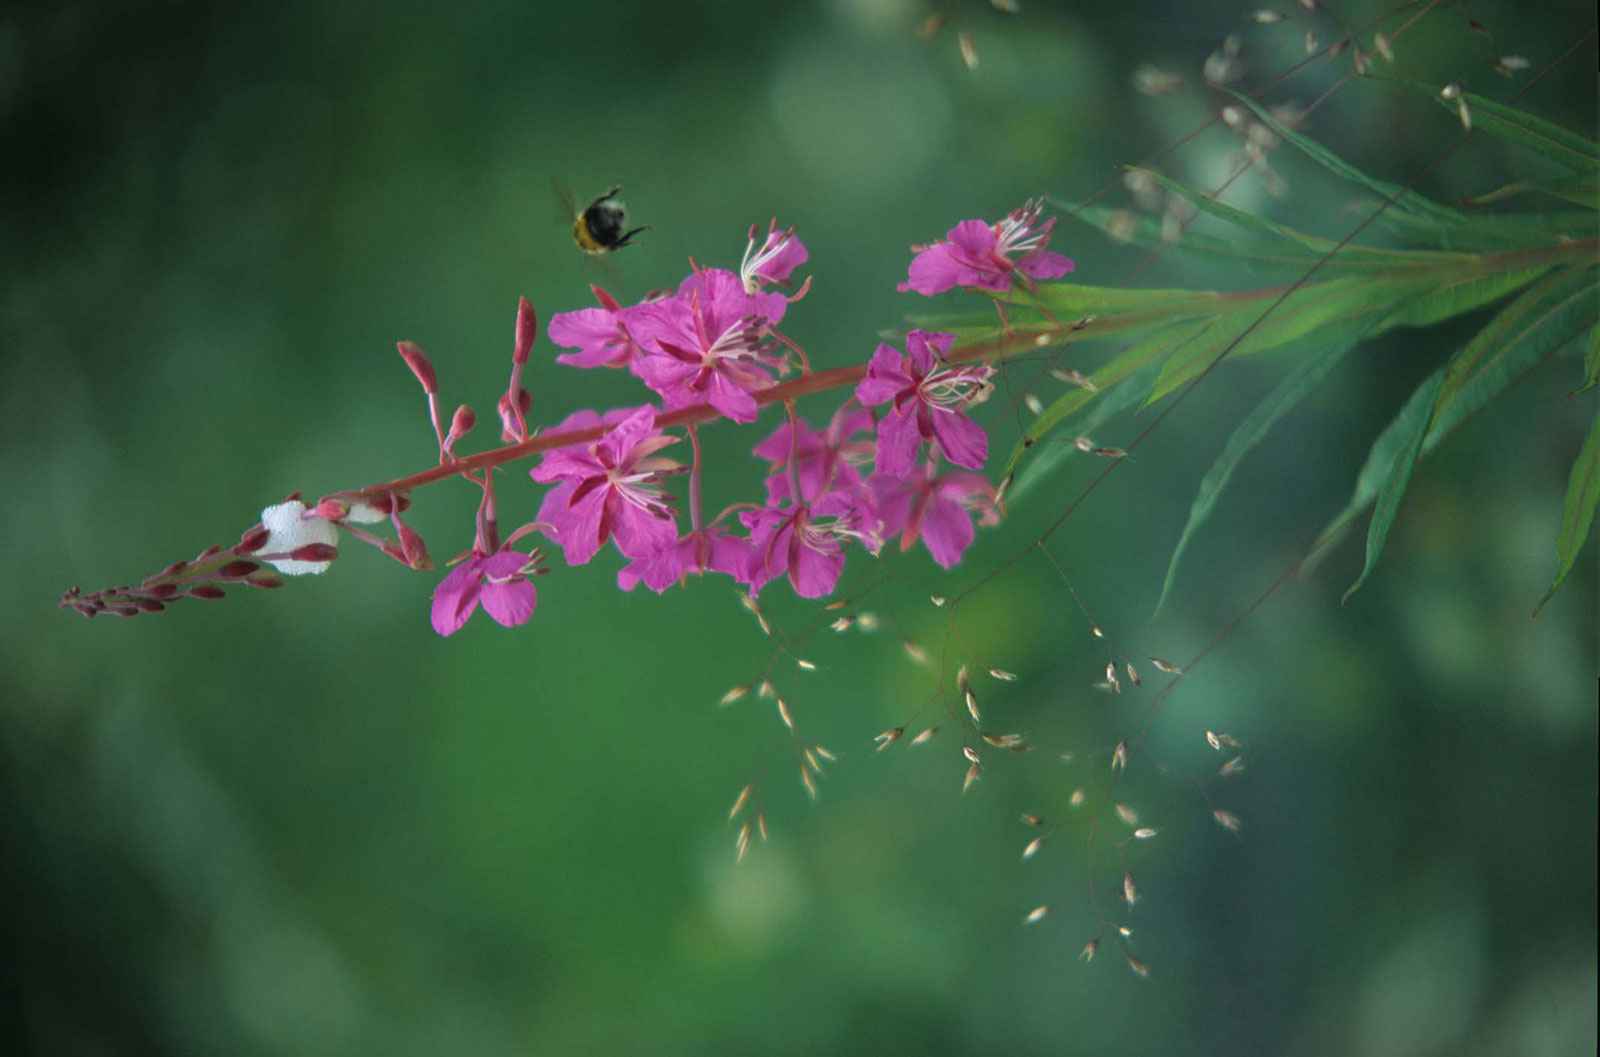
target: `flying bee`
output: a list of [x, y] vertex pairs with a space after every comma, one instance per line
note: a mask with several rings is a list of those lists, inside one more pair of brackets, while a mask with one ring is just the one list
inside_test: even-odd
[[622, 187], [621, 182], [579, 211], [569, 190], [557, 180], [556, 187], [568, 215], [572, 217], [572, 230], [574, 242], [584, 254], [600, 257], [630, 244], [632, 237], [648, 229], [647, 225], [626, 230], [627, 214], [625, 205], [616, 198]]

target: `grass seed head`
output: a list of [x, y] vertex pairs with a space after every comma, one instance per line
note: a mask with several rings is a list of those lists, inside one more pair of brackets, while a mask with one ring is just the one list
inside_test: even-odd
[[1242, 826], [1241, 820], [1235, 815], [1223, 809], [1215, 809], [1213, 813], [1215, 821], [1225, 829], [1236, 834]]
[[936, 725], [926, 729], [914, 737], [911, 743], [914, 746], [919, 746], [933, 739], [937, 734], [940, 727]]
[[1039, 836], [1030, 841], [1025, 847], [1021, 855], [1022, 861], [1026, 861], [1032, 858], [1039, 851], [1044, 841], [1044, 836]]
[[904, 733], [905, 728], [901, 726], [884, 731], [874, 736], [874, 740], [878, 742], [875, 751], [882, 751], [897, 742]]
[[962, 791], [963, 795], [968, 791], [973, 783], [980, 777], [981, 767], [978, 763], [973, 763], [968, 769], [963, 784]]
[[1048, 914], [1049, 910], [1048, 905], [1042, 905], [1037, 907], [1028, 914], [1024, 920], [1024, 924], [1034, 924], [1041, 920]]
[[1119, 818], [1126, 824], [1130, 826], [1136, 825], [1138, 821], [1138, 816], [1135, 810], [1125, 804], [1115, 803], [1114, 809]]

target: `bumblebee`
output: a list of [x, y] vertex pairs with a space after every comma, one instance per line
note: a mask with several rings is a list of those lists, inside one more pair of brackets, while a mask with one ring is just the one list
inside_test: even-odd
[[626, 230], [627, 214], [625, 205], [615, 198], [622, 188], [620, 183], [591, 202], [579, 213], [568, 192], [558, 184], [566, 208], [573, 218], [573, 239], [580, 250], [588, 255], [599, 257], [629, 245], [633, 236], [648, 229], [646, 225]]

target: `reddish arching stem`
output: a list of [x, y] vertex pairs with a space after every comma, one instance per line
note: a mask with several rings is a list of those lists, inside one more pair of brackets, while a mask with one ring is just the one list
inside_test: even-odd
[[[604, 425], [535, 435], [523, 441], [460, 458], [402, 478], [357, 489], [334, 493], [339, 498], [352, 501], [405, 492], [455, 476], [484, 470], [558, 448], [600, 440], [612, 427]], [[760, 405], [792, 401], [809, 395], [858, 383], [867, 374], [865, 364], [810, 373], [753, 394]], [[948, 358], [952, 363], [999, 359], [1056, 344], [1058, 333], [1072, 328], [1048, 326], [1036, 330], [954, 349]], [[703, 405], [670, 412], [657, 419], [657, 425], [663, 428], [683, 427], [713, 420], [721, 415], [715, 408]]]

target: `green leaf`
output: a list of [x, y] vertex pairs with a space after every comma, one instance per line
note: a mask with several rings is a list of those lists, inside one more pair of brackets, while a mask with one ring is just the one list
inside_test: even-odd
[[1365, 186], [1385, 198], [1394, 200], [1394, 208], [1435, 221], [1457, 226], [1471, 225], [1473, 220], [1458, 210], [1435, 202], [1411, 190], [1404, 190], [1401, 186], [1377, 179], [1340, 158], [1327, 148], [1281, 121], [1256, 101], [1237, 92], [1224, 88], [1227, 92], [1254, 112], [1257, 118], [1277, 135], [1338, 176]]
[[[1587, 214], [1572, 212], [1552, 215], [1503, 213], [1471, 216], [1466, 226], [1441, 222], [1391, 209], [1380, 214], [1379, 223], [1392, 234], [1403, 239], [1415, 240], [1447, 251], [1500, 251], [1537, 248], [1556, 242], [1592, 238], [1596, 235], [1595, 219]], [[1352, 207], [1369, 213], [1380, 205], [1372, 199], [1354, 203]]]
[[1444, 373], [1437, 370], [1415, 392], [1384, 435], [1392, 434], [1393, 456], [1384, 467], [1367, 539], [1365, 564], [1361, 573], [1340, 599], [1342, 605], [1364, 583], [1377, 563], [1399, 508], [1427, 434], [1434, 404]]
[[1218, 319], [1216, 325], [1172, 352], [1146, 401], [1146, 407], [1193, 380], [1223, 357], [1238, 358], [1278, 348], [1321, 329], [1388, 312], [1427, 289], [1426, 280], [1390, 279], [1339, 279], [1306, 284], [1282, 297], [1281, 303], [1262, 301], [1241, 306]]
[[[1316, 265], [1320, 275], [1330, 277], [1383, 270], [1450, 266], [1467, 261], [1467, 255], [1447, 251], [1386, 249], [1348, 243], [1330, 258], [1337, 242], [1280, 227], [1281, 235], [1247, 241], [1207, 234], [1190, 226], [1182, 230], [1175, 242], [1169, 242], [1160, 222], [1151, 217], [1096, 205], [1076, 207], [1068, 203], [1056, 204], [1119, 241], [1150, 249], [1169, 249], [1205, 260], [1225, 262], [1245, 269], [1277, 275], [1297, 275]], [[1521, 233], [1521, 239], [1500, 238], [1487, 243], [1489, 248], [1520, 248], [1548, 244], [1552, 239], [1547, 233]], [[1233, 207], [1224, 207], [1212, 213], [1232, 223]], [[1185, 197], [1203, 195], [1187, 187]], [[1470, 248], [1483, 248], [1475, 243]]]
[[1209, 517], [1238, 464], [1266, 436], [1272, 426], [1320, 384], [1334, 366], [1368, 332], [1366, 325], [1348, 325], [1338, 333], [1318, 337], [1316, 346], [1274, 390], [1250, 413], [1233, 433], [1220, 455], [1202, 480], [1185, 525], [1170, 560], [1152, 621], [1159, 615], [1173, 587], [1180, 562], [1190, 542], [1201, 526]]
[[[1490, 100], [1474, 93], [1462, 92], [1474, 126], [1530, 149], [1575, 170], [1588, 171], [1600, 165], [1600, 143], [1515, 107]], [[1451, 113], [1458, 113], [1458, 102], [1443, 97], [1436, 88], [1414, 81], [1407, 81], [1414, 87], [1426, 93]]]
[[1422, 327], [1449, 319], [1497, 300], [1525, 286], [1550, 270], [1550, 265], [1539, 266], [1491, 275], [1466, 275], [1443, 281], [1436, 287], [1411, 300], [1384, 321], [1374, 333], [1398, 326]]
[[1488, 193], [1463, 200], [1468, 204], [1481, 205], [1496, 202], [1524, 193], [1543, 193], [1592, 210], [1600, 208], [1600, 169], [1573, 173], [1558, 179], [1539, 183], [1513, 182]]
[[1522, 342], [1532, 342], [1543, 351], [1550, 351], [1567, 340], [1600, 310], [1595, 294], [1596, 274], [1592, 267], [1577, 266], [1558, 270], [1525, 291], [1504, 308], [1476, 335], [1452, 356], [1438, 395], [1438, 403], [1431, 417], [1437, 423], [1444, 408], [1473, 373], [1491, 366], [1496, 359], [1507, 356]]
[[[1579, 267], [1557, 276], [1561, 286], [1536, 285], [1503, 309], [1468, 345], [1472, 345], [1506, 316], [1519, 320], [1518, 325], [1494, 329], [1502, 345], [1488, 357], [1480, 357], [1477, 369], [1463, 376], [1448, 396], [1438, 397], [1422, 453], [1430, 452], [1457, 428], [1583, 330], [1595, 311], [1593, 270]], [[1302, 565], [1302, 575], [1310, 572], [1378, 494], [1378, 484], [1400, 445], [1399, 417], [1377, 437], [1361, 470], [1349, 501], [1318, 535]], [[1555, 312], [1530, 312], [1524, 302], [1531, 299], [1562, 306]]]
[[1585, 380], [1581, 386], [1570, 395], [1575, 395], [1591, 388], [1600, 382], [1600, 324], [1596, 324], [1591, 330], [1584, 357]]
[[[1197, 321], [1191, 320], [1159, 331], [1122, 352], [1090, 375], [1091, 380], [1103, 393], [1141, 368], [1164, 357], [1173, 346], [1211, 326], [1211, 319]], [[1030, 423], [999, 475], [1002, 480], [1013, 473], [1023, 454], [1069, 417], [1095, 399], [1095, 394], [1080, 388], [1073, 388], [1059, 397]]]
[[[1100, 395], [1091, 399], [1086, 406], [1088, 410], [1080, 428], [1082, 432], [1092, 435], [1114, 416], [1136, 406], [1153, 369], [1147, 368], [1132, 375], [1125, 381], [1102, 390]], [[1032, 449], [1033, 454], [1006, 493], [1007, 503], [1014, 504], [1043, 481], [1068, 458], [1080, 452], [1071, 442], [1063, 441], [1058, 443], [1040, 443]]]
[[1571, 570], [1587, 538], [1600, 497], [1600, 409], [1598, 411], [1570, 473], [1557, 540], [1559, 568], [1551, 587], [1534, 611], [1535, 616], [1558, 590]]

